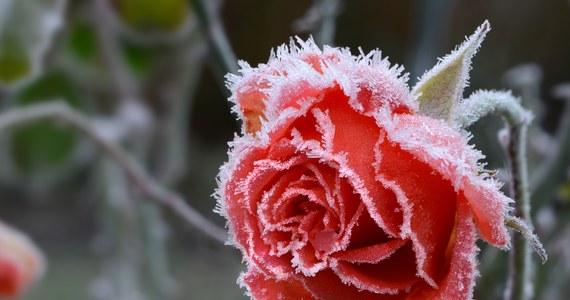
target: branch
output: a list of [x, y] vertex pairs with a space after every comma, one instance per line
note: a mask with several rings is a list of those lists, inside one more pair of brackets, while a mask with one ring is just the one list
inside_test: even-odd
[[570, 162], [570, 100], [570, 95], [565, 95], [566, 100], [565, 107], [561, 117], [561, 122], [555, 138], [559, 142], [556, 148], [537, 169], [534, 173], [531, 182], [531, 189], [534, 193], [536, 201], [541, 204], [545, 204], [553, 198], [564, 176], [566, 169]]
[[9, 129], [42, 120], [51, 120], [61, 122], [74, 128], [88, 137], [105, 153], [110, 157], [123, 169], [126, 174], [140, 190], [144, 195], [155, 200], [171, 209], [190, 224], [207, 236], [219, 242], [224, 243], [226, 239], [226, 234], [225, 230], [208, 220], [193, 208], [188, 205], [182, 197], [175, 193], [169, 191], [163, 187], [152, 178], [148, 174], [144, 169], [119, 147], [111, 141], [105, 138], [92, 127], [89, 120], [78, 112], [62, 102], [52, 102], [50, 103], [32, 105], [21, 108], [15, 108], [4, 112], [0, 114], [0, 132]]
[[212, 50], [214, 58], [218, 64], [219, 72], [223, 75], [230, 73], [236, 73], [238, 68], [237, 64], [237, 60], [231, 46], [226, 34], [222, 23], [217, 13], [211, 7], [211, 1], [197, 0], [189, 0], [196, 13], [201, 27], [204, 34], [205, 35]]

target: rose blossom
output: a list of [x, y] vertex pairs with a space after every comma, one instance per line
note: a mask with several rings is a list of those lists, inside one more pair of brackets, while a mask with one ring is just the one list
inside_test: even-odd
[[509, 246], [509, 236], [504, 221], [510, 199], [499, 192], [497, 183], [487, 176], [478, 162], [484, 156], [468, 144], [466, 136], [441, 120], [418, 114], [418, 101], [409, 91], [406, 75], [401, 75], [402, 68], [390, 65], [377, 51], [355, 57], [347, 49], [326, 47], [322, 51], [311, 41], [298, 41], [299, 45], [281, 46], [268, 62], [253, 68], [241, 61], [241, 74], [227, 76], [235, 113], [243, 122], [243, 132], [231, 144], [228, 163], [222, 167], [219, 177], [219, 210], [228, 220], [231, 243], [240, 249], [249, 268], [239, 279], [255, 299], [471, 299], [476, 275], [477, 235], [491, 244], [503, 248]]
[[45, 268], [45, 262], [42, 254], [32, 242], [22, 233], [8, 225], [0, 221], [0, 298], [5, 297], [17, 297], [26, 291], [38, 278], [42, 276]]

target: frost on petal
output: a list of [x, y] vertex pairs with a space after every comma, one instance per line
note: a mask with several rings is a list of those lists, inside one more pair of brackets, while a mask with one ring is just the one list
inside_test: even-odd
[[440, 281], [438, 289], [431, 289], [420, 286], [415, 286], [410, 295], [409, 299], [439, 299], [443, 300], [452, 299], [472, 299], [475, 279], [478, 275], [476, 268], [476, 257], [478, 250], [476, 243], [477, 238], [475, 228], [471, 216], [470, 209], [465, 201], [458, 202], [457, 218], [457, 222], [455, 230], [455, 237], [446, 254], [450, 256], [449, 269], [444, 278]]
[[442, 268], [446, 263], [445, 251], [450, 239], [454, 222], [457, 198], [453, 187], [449, 181], [444, 179], [427, 164], [417, 160], [413, 155], [399, 148], [397, 144], [392, 144], [388, 140], [380, 146], [382, 157], [377, 168], [378, 175], [377, 179], [383, 185], [393, 190], [404, 208], [404, 223], [402, 227], [402, 238], [408, 238], [412, 240], [418, 266], [417, 274], [432, 286], [437, 287], [437, 282], [444, 272]]
[[316, 299], [339, 300], [353, 299], [364, 300], [388, 300], [405, 299], [407, 295], [402, 293], [394, 295], [390, 294], [380, 294], [361, 289], [351, 284], [347, 284], [347, 282], [343, 282], [335, 272], [329, 269], [321, 271], [313, 277], [308, 277], [302, 278], [303, 285], [314, 295]]
[[410, 242], [408, 242], [396, 250], [388, 258], [376, 263], [351, 263], [346, 261], [338, 260], [332, 267], [334, 271], [342, 281], [346, 284], [352, 285], [361, 290], [369, 291], [380, 294], [396, 294], [411, 288], [416, 283], [421, 280], [416, 275], [415, 253]]
[[419, 113], [428, 116], [439, 119], [449, 120], [454, 106], [462, 99], [463, 90], [467, 86], [471, 67], [471, 62], [472, 58], [477, 51], [486, 34], [490, 29], [489, 21], [485, 21], [465, 42], [450, 54], [441, 59], [436, 66], [424, 73], [419, 81], [414, 87], [411, 94], [418, 98], [419, 104]]
[[245, 274], [241, 275], [240, 282], [247, 287], [249, 294], [255, 299], [279, 300], [294, 299], [300, 299], [307, 300], [316, 299], [300, 282], [293, 279], [283, 280], [278, 280], [264, 275], [258, 271], [250, 270]]
[[510, 200], [499, 191], [499, 185], [491, 178], [485, 178], [479, 175], [481, 166], [476, 162], [483, 157], [481, 153], [471, 147], [460, 133], [454, 130], [442, 121], [423, 116], [403, 114], [385, 118], [378, 119], [379, 124], [386, 129], [388, 140], [395, 142], [404, 150], [410, 153], [418, 160], [425, 163], [438, 172], [445, 179], [450, 181], [456, 192], [463, 192], [472, 210], [477, 227], [483, 239], [492, 244], [503, 248], [508, 247], [509, 239], [508, 231], [504, 223], [504, 216], [508, 213]]
[[344, 174], [351, 180], [358, 178], [360, 182], [355, 182], [355, 186], [372, 217], [383, 230], [390, 235], [396, 236], [403, 217], [399, 210], [400, 206], [392, 193], [376, 183], [374, 166], [370, 163], [375, 154], [373, 147], [381, 137], [381, 131], [373, 118], [360, 114], [347, 104], [347, 97], [338, 89], [327, 94], [325, 98], [317, 107], [327, 111], [332, 124], [344, 124], [335, 128], [333, 142], [333, 153], [345, 155], [347, 167], [351, 170], [352, 174]]
[[353, 56], [348, 49], [342, 48], [325, 47], [321, 51], [311, 39], [304, 41], [297, 39], [297, 43], [292, 42], [289, 46], [279, 46], [267, 64], [263, 64], [253, 67], [244, 62], [240, 62], [240, 75], [227, 75], [227, 85], [232, 94], [229, 100], [236, 104], [233, 110], [244, 123], [242, 130], [244, 134], [251, 134], [263, 131], [272, 133], [283, 127], [287, 127], [290, 121], [306, 113], [314, 103], [319, 101], [326, 90], [338, 87], [349, 97], [349, 102], [353, 108], [365, 114], [369, 114], [383, 106], [412, 111], [417, 109], [417, 103], [411, 100], [407, 84], [407, 74], [402, 75], [403, 68], [397, 65], [391, 66], [387, 59], [382, 57], [379, 51], [373, 51], [365, 55]]

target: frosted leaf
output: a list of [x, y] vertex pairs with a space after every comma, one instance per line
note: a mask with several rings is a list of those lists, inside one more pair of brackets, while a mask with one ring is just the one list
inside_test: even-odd
[[449, 120], [454, 106], [461, 101], [464, 88], [467, 86], [471, 67], [471, 59], [477, 51], [486, 34], [491, 29], [487, 20], [482, 25], [478, 27], [474, 34], [470, 37], [459, 47], [451, 53], [440, 60], [437, 65], [430, 70], [425, 72], [419, 81], [412, 90], [412, 95], [418, 98], [419, 104], [419, 113], [428, 116], [439, 119]]
[[536, 235], [532, 231], [528, 224], [522, 220], [515, 217], [509, 216], [504, 219], [506, 219], [505, 224], [509, 227], [515, 230], [524, 236], [532, 247], [536, 253], [541, 259], [543, 265], [548, 259], [547, 254], [542, 244]]
[[62, 16], [66, 1], [62, 0], [0, 0], [0, 88], [5, 86], [9, 87], [18, 86], [31, 79], [41, 72], [41, 61], [55, 33], [62, 23]]

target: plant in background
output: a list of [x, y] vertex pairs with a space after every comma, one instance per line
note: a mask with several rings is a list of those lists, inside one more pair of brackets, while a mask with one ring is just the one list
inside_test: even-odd
[[22, 233], [8, 225], [0, 221], [0, 297], [4, 297], [15, 298], [23, 294], [34, 283], [43, 276], [45, 265], [43, 256], [39, 249]]
[[[503, 112], [514, 127], [524, 129], [532, 117], [509, 93], [480, 92], [462, 101], [472, 58], [490, 27], [486, 21], [469, 39], [425, 74], [410, 92], [400, 66], [393, 66], [376, 51], [355, 57], [347, 49], [326, 47], [322, 51], [310, 40], [279, 47], [268, 63], [254, 68], [242, 61], [240, 75], [227, 75], [228, 83], [235, 112], [243, 123], [242, 132], [231, 144], [228, 163], [223, 166], [219, 175], [219, 212], [228, 219], [231, 243], [241, 250], [249, 269], [239, 279], [255, 299], [434, 299], [471, 299], [476, 275], [477, 235], [492, 245], [505, 249], [511, 245], [507, 226], [522, 231], [545, 260], [544, 251], [526, 223], [526, 167], [517, 162], [515, 204], [499, 190], [500, 186], [484, 168], [483, 155], [468, 144], [470, 135], [463, 129], [490, 112]], [[526, 257], [518, 265], [517, 275], [525, 273], [530, 264]], [[524, 149], [516, 148], [514, 160], [524, 160]], [[516, 253], [529, 247], [517, 243]], [[521, 283], [514, 282], [514, 291]]]

